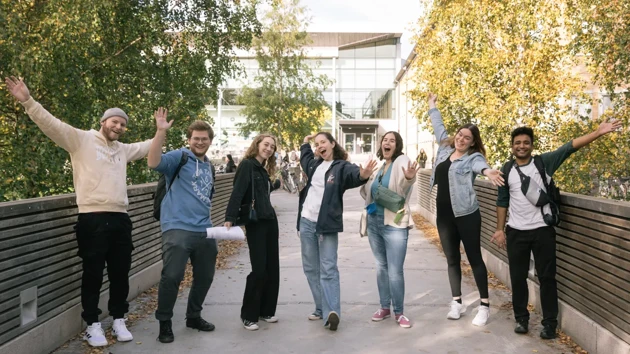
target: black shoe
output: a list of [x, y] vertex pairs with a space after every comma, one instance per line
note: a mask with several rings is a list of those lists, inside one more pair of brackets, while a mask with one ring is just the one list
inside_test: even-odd
[[162, 343], [170, 343], [174, 341], [174, 335], [172, 329], [172, 323], [171, 319], [166, 321], [159, 321], [160, 329], [159, 335], [157, 339]]
[[207, 332], [212, 331], [216, 328], [213, 324], [206, 321], [203, 318], [199, 317], [200, 318], [187, 319], [186, 322], [186, 327], [197, 329], [200, 331], [205, 331]]
[[517, 324], [514, 330], [514, 332], [520, 334], [524, 334], [528, 333], [528, 321], [526, 320], [520, 320], [522, 321], [517, 321]]
[[337, 313], [333, 311], [329, 313], [328, 320], [329, 329], [332, 331], [336, 331], [338, 327], [340, 320], [340, 319]]
[[548, 325], [546, 325], [540, 333], [540, 337], [543, 339], [552, 339], [556, 338], [556, 328], [552, 326]]

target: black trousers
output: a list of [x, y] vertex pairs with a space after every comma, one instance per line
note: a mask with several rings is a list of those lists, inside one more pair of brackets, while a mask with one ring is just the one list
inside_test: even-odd
[[469, 262], [472, 269], [473, 275], [480, 294], [480, 298], [485, 299], [489, 298], [488, 291], [488, 283], [487, 270], [481, 254], [480, 236], [481, 230], [481, 218], [480, 211], [477, 210], [471, 214], [459, 217], [455, 217], [451, 205], [446, 205], [436, 204], [437, 213], [436, 222], [441, 244], [447, 259], [449, 281], [453, 297], [458, 297], [462, 295], [461, 290], [461, 265], [460, 242], [462, 242]]
[[507, 244], [507, 249], [512, 289], [512, 301], [516, 321], [529, 320], [529, 313], [527, 309], [528, 301], [528, 287], [527, 282], [530, 258], [530, 254], [533, 252], [536, 271], [540, 286], [540, 294], [543, 317], [542, 324], [557, 328], [558, 304], [556, 273], [556, 233], [554, 227], [548, 226], [524, 231], [513, 229], [508, 226], [506, 230]]
[[278, 222], [276, 218], [268, 220], [261, 220], [246, 226], [247, 242], [248, 244], [252, 271], [247, 277], [246, 285], [241, 312], [241, 318], [257, 323], [260, 316], [274, 316], [276, 311], [279, 289], [280, 280], [279, 259], [279, 245], [278, 241], [279, 235]]
[[75, 227], [78, 246], [78, 254], [82, 259], [83, 271], [81, 289], [82, 317], [88, 325], [98, 321], [98, 317], [102, 312], [98, 307], [103, 278], [103, 272], [106, 265], [110, 284], [110, 296], [107, 309], [114, 319], [123, 318], [129, 307], [127, 300], [129, 289], [129, 272], [131, 264], [131, 254], [134, 248], [132, 242], [132, 223], [127, 213], [103, 212], [97, 213], [80, 213]]

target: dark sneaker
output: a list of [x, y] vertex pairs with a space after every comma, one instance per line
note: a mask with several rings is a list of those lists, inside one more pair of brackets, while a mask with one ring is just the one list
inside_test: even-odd
[[204, 331], [208, 332], [212, 331], [216, 328], [213, 324], [206, 321], [203, 318], [199, 317], [200, 318], [187, 319], [186, 322], [186, 327], [190, 328], [197, 329], [200, 331]]
[[243, 325], [245, 329], [252, 331], [258, 330], [259, 328], [258, 324], [255, 322], [250, 321], [245, 319], [242, 319]]
[[556, 338], [556, 328], [548, 325], [546, 327], [545, 325], [542, 331], [541, 330], [540, 337], [543, 339], [552, 339]]
[[314, 320], [320, 320], [322, 319], [322, 315], [321, 314], [317, 312], [314, 312], [308, 315], [308, 319], [313, 321]]
[[517, 321], [516, 328], [515, 326], [514, 332], [520, 334], [524, 334], [528, 333], [528, 321], [524, 320], [520, 320], [522, 321]]
[[328, 318], [328, 322], [329, 328], [331, 331], [336, 331], [338, 327], [340, 320], [340, 319], [338, 315], [335, 311], [331, 311], [329, 314]]
[[174, 341], [174, 335], [172, 329], [172, 323], [171, 319], [166, 321], [160, 321], [159, 324], [160, 328], [159, 335], [157, 339], [162, 343], [170, 343]]

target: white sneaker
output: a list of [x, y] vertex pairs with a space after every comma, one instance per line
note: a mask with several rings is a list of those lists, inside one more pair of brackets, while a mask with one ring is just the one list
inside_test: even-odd
[[480, 305], [477, 309], [478, 310], [477, 314], [474, 319], [473, 318], [472, 324], [476, 326], [485, 326], [489, 318], [489, 307]]
[[260, 319], [266, 322], [270, 323], [274, 323], [278, 322], [278, 317], [274, 316], [261, 316]]
[[454, 300], [450, 303], [450, 310], [447, 315], [447, 318], [450, 319], [455, 320], [459, 319], [463, 309], [463, 305]]
[[252, 331], [258, 330], [259, 328], [258, 324], [255, 322], [250, 321], [243, 319], [242, 321], [245, 329]]
[[122, 342], [131, 341], [133, 340], [133, 337], [126, 327], [124, 319], [115, 319], [113, 323], [112, 330], [113, 334], [116, 335], [118, 341]]
[[87, 327], [83, 337], [83, 341], [84, 340], [88, 341], [88, 344], [93, 347], [106, 346], [109, 344], [106, 338], [100, 322], [96, 322], [91, 325]]
[[317, 312], [314, 312], [308, 315], [308, 319], [312, 321], [316, 320], [320, 320], [322, 319], [322, 315], [318, 314]]

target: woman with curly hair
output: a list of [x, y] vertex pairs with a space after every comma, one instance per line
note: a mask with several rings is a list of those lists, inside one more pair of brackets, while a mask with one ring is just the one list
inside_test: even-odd
[[236, 171], [232, 193], [227, 207], [224, 227], [229, 229], [236, 221], [239, 214], [239, 208], [243, 205], [253, 205], [257, 215], [257, 221], [248, 222], [245, 226], [252, 270], [247, 277], [246, 285], [241, 312], [241, 317], [244, 327], [249, 330], [259, 330], [258, 321], [260, 319], [273, 324], [279, 320], [275, 315], [277, 304], [280, 278], [279, 271], [279, 247], [278, 240], [279, 234], [278, 221], [273, 207], [270, 200], [270, 193], [280, 187], [280, 180], [271, 181], [270, 176], [275, 176], [276, 166], [276, 139], [273, 135], [261, 134], [256, 137], [246, 152]]

